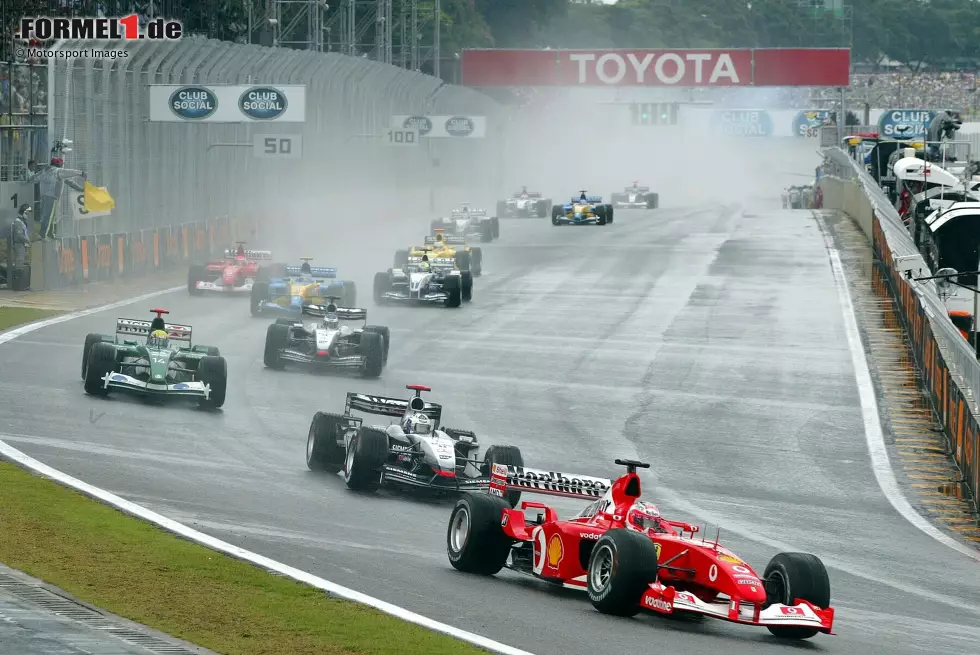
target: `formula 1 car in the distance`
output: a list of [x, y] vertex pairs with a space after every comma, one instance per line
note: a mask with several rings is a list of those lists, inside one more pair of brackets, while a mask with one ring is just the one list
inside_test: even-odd
[[474, 278], [482, 275], [482, 249], [478, 246], [470, 246], [464, 237], [445, 234], [445, 230], [441, 228], [435, 228], [432, 235], [424, 237], [424, 244], [420, 246], [413, 246], [406, 250], [395, 251], [393, 268], [405, 268], [411, 258], [419, 262], [424, 255], [430, 259], [442, 261], [453, 258], [457, 270], [470, 272]]
[[497, 217], [515, 217], [526, 218], [530, 217], [547, 218], [551, 210], [553, 203], [550, 198], [544, 198], [540, 192], [530, 192], [523, 186], [521, 191], [517, 192], [509, 199], [497, 201]]
[[[832, 634], [834, 610], [830, 605], [830, 583], [826, 568], [816, 556], [805, 553], [780, 553], [771, 559], [762, 578], [743, 560], [714, 540], [694, 538], [699, 526], [665, 519], [654, 504], [640, 500], [641, 486], [636, 470], [650, 465], [630, 460], [615, 460], [628, 470], [617, 481], [499, 464], [492, 467], [489, 494], [465, 493], [452, 512], [447, 533], [447, 553], [452, 567], [471, 574], [492, 575], [505, 568], [575, 589], [586, 590], [593, 607], [603, 613], [631, 617], [643, 609], [666, 615], [699, 615], [766, 628], [775, 636], [790, 639], [808, 639], [819, 633]], [[576, 498], [592, 502], [574, 518], [563, 520], [546, 504], [525, 501], [513, 508], [503, 497], [511, 490]], [[538, 517], [529, 521], [524, 512], [534, 510]]]
[[342, 306], [356, 307], [356, 284], [351, 280], [336, 280], [337, 268], [313, 267], [309, 264], [312, 258], [304, 257], [300, 266], [284, 266], [283, 276], [255, 282], [251, 294], [251, 315], [256, 316], [274, 315], [287, 316], [301, 316], [303, 305], [324, 305], [326, 297], [337, 297], [342, 299]]
[[246, 293], [250, 292], [256, 280], [267, 279], [281, 270], [283, 265], [267, 264], [263, 265], [262, 262], [269, 262], [272, 258], [272, 252], [267, 250], [252, 250], [244, 248], [245, 241], [238, 241], [236, 249], [225, 249], [223, 259], [211, 261], [205, 264], [192, 264], [188, 270], [188, 294], [193, 295], [200, 295], [207, 292], [232, 293]]
[[[416, 394], [408, 400], [348, 392], [343, 414], [317, 412], [313, 418], [307, 438], [306, 459], [309, 470], [335, 473], [342, 470], [348, 487], [360, 491], [370, 491], [382, 486], [417, 490], [443, 495], [470, 489], [488, 489], [490, 469], [495, 465], [523, 466], [521, 451], [515, 446], [493, 445], [487, 448], [482, 459], [478, 459], [479, 447], [477, 437], [472, 431], [443, 427], [441, 423], [443, 407], [422, 398], [420, 393], [432, 391], [428, 386], [410, 384], [405, 387]], [[351, 411], [401, 419], [389, 425], [363, 425], [363, 418], [352, 416]], [[517, 490], [507, 499], [517, 504], [521, 495]]]
[[588, 196], [584, 190], [579, 195], [571, 199], [569, 203], [554, 206], [552, 210], [552, 222], [553, 226], [568, 225], [604, 225], [613, 223], [614, 210], [611, 204], [600, 204], [603, 199], [599, 196]]
[[650, 187], [646, 186], [639, 186], [638, 182], [634, 182], [632, 186], [625, 187], [623, 192], [611, 194], [611, 203], [615, 208], [634, 209], [655, 209], [659, 207], [659, 194], [650, 192]]
[[430, 229], [433, 234], [437, 234], [441, 232], [446, 232], [448, 236], [453, 236], [468, 239], [478, 239], [482, 242], [490, 242], [499, 237], [499, 219], [495, 217], [490, 217], [485, 209], [475, 209], [465, 202], [462, 207], [453, 210], [450, 217], [436, 219], [431, 222]]
[[[104, 396], [114, 391], [164, 398], [182, 397], [197, 400], [201, 406], [220, 408], [225, 401], [227, 377], [227, 365], [218, 348], [204, 345], [192, 345], [192, 326], [166, 323], [162, 316], [170, 313], [165, 309], [151, 309], [157, 315], [152, 321], [118, 318], [115, 337], [96, 333], [88, 334], [84, 342], [81, 373], [86, 394]], [[128, 339], [120, 340], [119, 336], [140, 337], [145, 340]]]
[[472, 300], [473, 277], [471, 272], [467, 270], [462, 271], [457, 267], [455, 258], [431, 258], [426, 254], [408, 257], [404, 267], [389, 269], [385, 272], [377, 272], [374, 279], [374, 299], [376, 304], [403, 303], [426, 305], [440, 304], [449, 308], [458, 308], [461, 304]]
[[[279, 318], [268, 327], [264, 351], [264, 363], [266, 367], [282, 370], [289, 364], [300, 364], [315, 370], [331, 369], [361, 372], [364, 377], [375, 378], [379, 377], [387, 360], [390, 342], [390, 328], [383, 326], [367, 325], [367, 310], [358, 308], [343, 308], [336, 305], [340, 297], [327, 297], [328, 305], [303, 305], [302, 312], [304, 316], [321, 317], [319, 321], [304, 322], [301, 318]], [[363, 321], [365, 325], [360, 328], [351, 328], [343, 324], [350, 321]]]

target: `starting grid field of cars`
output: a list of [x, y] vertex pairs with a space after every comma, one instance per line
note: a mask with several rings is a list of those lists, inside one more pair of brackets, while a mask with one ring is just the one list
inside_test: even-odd
[[[664, 518], [654, 504], [643, 501], [638, 470], [650, 465], [633, 460], [615, 460], [626, 472], [616, 480], [526, 467], [519, 447], [495, 443], [482, 450], [475, 432], [442, 425], [443, 406], [423, 397], [430, 387], [408, 384], [408, 399], [351, 392], [337, 412], [315, 412], [308, 433], [305, 462], [311, 471], [343, 475], [348, 488], [365, 492], [385, 487], [459, 497], [449, 517], [446, 547], [450, 565], [465, 573], [486, 577], [505, 569], [584, 592], [598, 612], [629, 617], [643, 610], [663, 615], [682, 614], [706, 616], [767, 629], [778, 637], [797, 640], [834, 632], [828, 571], [818, 557], [803, 553], [778, 553], [761, 574], [697, 526]], [[251, 315], [276, 319], [267, 328], [263, 357], [265, 366], [280, 370], [290, 366], [344, 370], [377, 379], [387, 364], [390, 345], [390, 328], [367, 324], [367, 309], [358, 308], [355, 283], [337, 279], [337, 269], [312, 266], [308, 257], [299, 265], [275, 264], [269, 251], [247, 250], [241, 242], [218, 261], [189, 267], [188, 294], [237, 293], [248, 296]], [[499, 216], [551, 217], [553, 225], [610, 225], [616, 208], [657, 208], [659, 195], [635, 183], [605, 203], [583, 191], [561, 206], [525, 189], [499, 204], [496, 218], [465, 206], [433, 224], [422, 245], [396, 252], [392, 268], [374, 275], [373, 298], [376, 304], [418, 304], [458, 308], [472, 300], [473, 278], [482, 275], [483, 252], [471, 240], [487, 243], [499, 237]], [[103, 396], [113, 392], [193, 400], [205, 408], [219, 409], [225, 401], [227, 366], [217, 347], [192, 344], [192, 326], [166, 322], [167, 310], [157, 308], [153, 320], [118, 318], [115, 335], [89, 334], [85, 341], [81, 371], [86, 394]], [[573, 518], [561, 519], [550, 505], [521, 499], [525, 494], [558, 496], [582, 501], [583, 509]], [[358, 413], [383, 417], [387, 421], [366, 425]]]

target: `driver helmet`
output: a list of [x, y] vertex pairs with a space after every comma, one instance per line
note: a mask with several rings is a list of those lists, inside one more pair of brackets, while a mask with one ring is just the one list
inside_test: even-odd
[[154, 348], [164, 348], [168, 347], [169, 341], [169, 334], [164, 330], [155, 330], [150, 333], [147, 342], [147, 346]]
[[339, 316], [335, 313], [327, 313], [324, 317], [323, 324], [326, 329], [335, 330], [339, 329]]
[[586, 192], [583, 191], [580, 196], [579, 200], [583, 202], [585, 202], [587, 199]]
[[665, 531], [661, 524], [662, 518], [660, 513], [656, 505], [642, 501], [637, 501], [631, 507], [627, 515], [627, 527], [633, 530], [646, 533], [651, 530], [658, 532], [663, 532]]
[[419, 413], [412, 413], [403, 420], [402, 425], [403, 430], [406, 434], [429, 435], [432, 431], [432, 424], [430, 420], [425, 414]]
[[245, 257], [245, 251], [243, 246], [239, 245], [236, 252], [236, 258], [240, 258], [244, 259]]
[[301, 266], [301, 274], [306, 275], [310, 275], [312, 274], [310, 265], [308, 261], [304, 261], [302, 265]]
[[431, 268], [431, 266], [429, 262], [425, 259], [420, 263], [419, 267], [421, 271], [426, 272], [430, 272]]

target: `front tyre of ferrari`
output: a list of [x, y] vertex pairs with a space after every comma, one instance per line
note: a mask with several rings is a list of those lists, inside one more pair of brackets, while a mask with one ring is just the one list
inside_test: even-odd
[[502, 498], [487, 494], [477, 493], [464, 493], [457, 502], [451, 515], [447, 535], [447, 553], [452, 566], [462, 572], [480, 575], [494, 575], [503, 568], [513, 541], [504, 533], [501, 525], [503, 510], [510, 508]]
[[85, 381], [88, 368], [90, 354], [92, 349], [95, 344], [103, 342], [102, 334], [91, 333], [86, 336], [83, 348], [81, 368], [81, 377], [84, 382]]
[[658, 564], [656, 548], [648, 535], [622, 528], [608, 530], [598, 541], [590, 554], [587, 572], [587, 589], [589, 598], [595, 608], [601, 613], [622, 616], [633, 616], [639, 612], [641, 598], [648, 585], [657, 580]]
[[106, 396], [109, 391], [105, 388], [104, 377], [113, 371], [116, 365], [116, 350], [115, 345], [103, 342], [92, 345], [89, 357], [84, 384], [86, 394]]
[[[814, 555], [807, 553], [788, 552], [778, 554], [771, 559], [765, 570], [764, 576], [768, 606], [773, 604], [794, 605], [794, 599], [805, 600], [821, 608], [828, 608], [830, 604], [830, 584], [828, 572], [821, 560]], [[785, 639], [800, 640], [810, 639], [819, 632], [812, 628], [791, 626], [766, 626], [774, 636]]]
[[285, 368], [285, 364], [281, 357], [281, 350], [288, 346], [290, 326], [277, 323], [273, 323], [267, 328], [267, 332], [264, 351], [264, 363], [266, 367], [281, 371]]
[[196, 288], [197, 282], [202, 281], [206, 276], [207, 272], [205, 266], [197, 264], [192, 264], [188, 270], [188, 277], [187, 286], [189, 295], [200, 295], [203, 293]]
[[371, 325], [363, 327], [363, 332], [374, 332], [381, 335], [384, 341], [383, 346], [383, 365], [387, 364], [390, 345], [390, 328], [386, 326], [378, 326]]
[[[492, 445], [486, 450], [481, 468], [481, 475], [487, 478], [491, 475], [493, 464], [498, 464], [509, 466], [523, 467], [524, 465], [522, 454], [519, 448], [515, 446], [505, 445]], [[512, 507], [517, 507], [521, 497], [521, 492], [517, 490], [508, 490], [505, 496], [506, 502]]]
[[343, 469], [345, 461], [345, 450], [343, 445], [339, 442], [338, 435], [341, 429], [347, 426], [347, 419], [343, 415], [320, 412], [316, 412], [310, 425], [306, 453], [306, 460], [308, 468], [312, 471], [336, 473]]
[[363, 359], [363, 364], [362, 373], [364, 377], [371, 378], [377, 378], [381, 375], [384, 364], [384, 337], [377, 332], [362, 332], [359, 347], [359, 353]]
[[201, 398], [199, 402], [201, 406], [217, 409], [223, 406], [226, 397], [227, 375], [227, 364], [225, 358], [218, 356], [205, 356], [199, 361], [197, 372], [197, 379], [211, 388], [207, 399]]
[[389, 450], [388, 438], [385, 432], [373, 428], [361, 426], [347, 445], [344, 467], [344, 477], [348, 488], [357, 491], [370, 491], [377, 488], [380, 481], [380, 470], [387, 458]]

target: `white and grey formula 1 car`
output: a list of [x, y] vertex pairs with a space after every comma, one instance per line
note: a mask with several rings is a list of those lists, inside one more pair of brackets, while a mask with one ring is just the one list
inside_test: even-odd
[[551, 198], [543, 198], [540, 192], [529, 192], [525, 187], [519, 192], [515, 193], [512, 197], [505, 200], [497, 201], [497, 217], [528, 217], [547, 218], [550, 214], [553, 203]]
[[655, 209], [659, 207], [659, 195], [656, 193], [651, 193], [649, 187], [640, 186], [635, 181], [632, 186], [626, 187], [623, 192], [611, 194], [611, 203], [615, 208], [636, 209]]
[[[408, 400], [348, 392], [344, 414], [317, 412], [313, 418], [308, 435], [306, 454], [308, 469], [332, 473], [343, 471], [347, 486], [353, 490], [366, 491], [385, 486], [429, 491], [441, 495], [464, 491], [488, 491], [492, 465], [523, 466], [522, 454], [517, 447], [494, 445], [487, 448], [482, 459], [478, 459], [479, 444], [474, 432], [441, 427], [442, 405], [424, 401], [420, 393], [432, 390], [423, 385], [406, 385], [417, 394]], [[353, 416], [352, 411], [402, 419], [397, 424], [365, 426], [362, 418]], [[507, 493], [507, 498], [513, 505], [519, 501], [520, 491]]]
[[451, 308], [456, 308], [472, 299], [473, 275], [469, 270], [460, 271], [457, 267], [455, 258], [434, 258], [430, 260], [427, 254], [420, 257], [409, 257], [406, 267], [389, 269], [375, 274], [373, 291], [375, 303], [379, 305], [391, 303], [438, 304]]
[[[268, 327], [264, 352], [264, 362], [267, 367], [282, 370], [289, 364], [300, 364], [312, 369], [327, 369], [357, 372], [368, 378], [378, 378], [387, 362], [390, 343], [390, 328], [383, 326], [367, 325], [367, 309], [341, 308], [334, 303], [340, 297], [329, 297], [327, 305], [303, 305], [302, 310], [303, 315], [323, 318], [317, 321], [305, 322], [299, 318], [281, 317]], [[343, 324], [350, 321], [363, 321], [366, 325], [355, 329]]]
[[434, 234], [440, 230], [445, 232], [447, 236], [454, 236], [469, 239], [478, 239], [482, 242], [489, 242], [499, 237], [499, 221], [497, 217], [489, 217], [486, 209], [475, 209], [465, 202], [462, 207], [453, 210], [451, 216], [433, 220], [429, 228]]

